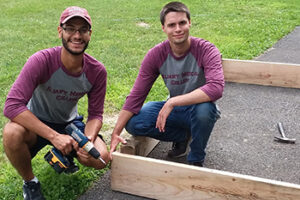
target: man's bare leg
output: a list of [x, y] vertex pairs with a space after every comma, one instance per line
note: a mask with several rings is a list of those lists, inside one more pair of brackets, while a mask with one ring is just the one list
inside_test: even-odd
[[23, 179], [25, 181], [29, 181], [33, 179], [34, 175], [32, 170], [31, 159], [29, 148], [34, 145], [37, 139], [37, 135], [33, 133], [30, 132], [20, 125], [16, 123], [12, 122], [8, 122], [5, 126], [3, 130], [3, 143], [5, 152], [9, 160], [14, 167], [18, 172]]

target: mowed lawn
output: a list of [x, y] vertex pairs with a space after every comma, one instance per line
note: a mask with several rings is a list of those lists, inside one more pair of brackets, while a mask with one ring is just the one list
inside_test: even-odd
[[[106, 67], [108, 74], [108, 84], [105, 105], [105, 115], [118, 113], [136, 78], [141, 61], [148, 50], [158, 43], [166, 39], [166, 35], [162, 32], [159, 20], [159, 13], [162, 7], [169, 1], [157, 0], [111, 0], [67, 1], [52, 0], [48, 1], [30, 0], [19, 1], [15, 0], [0, 0], [0, 21], [1, 27], [0, 40], [0, 111], [2, 112], [7, 93], [29, 56], [39, 50], [60, 45], [62, 41], [58, 38], [57, 29], [61, 12], [67, 7], [73, 5], [84, 7], [88, 10], [92, 18], [93, 28], [91, 41], [86, 52], [102, 62]], [[244, 0], [187, 0], [183, 2], [190, 8], [192, 21], [191, 35], [209, 40], [218, 47], [224, 58], [243, 59], [252, 59], [261, 54], [281, 38], [300, 24], [300, 0], [271, 0], [267, 1], [259, 0], [248, 1]], [[35, 174], [39, 179], [42, 185], [44, 193], [47, 199], [74, 199], [88, 189], [92, 182], [100, 177], [107, 169], [99, 171], [80, 166], [81, 170], [73, 175], [56, 174], [49, 164], [44, 161], [43, 157], [48, 149], [46, 148], [37, 155], [32, 162]], [[22, 180], [8, 161], [3, 151], [4, 146], [0, 145], [0, 189], [1, 199], [22, 199]], [[167, 92], [160, 77], [149, 94], [147, 100], [161, 100], [166, 98]], [[80, 100], [79, 112], [87, 117], [87, 98]], [[0, 139], [2, 145], [2, 129], [7, 120], [1, 113], [0, 118]], [[103, 129], [109, 129], [105, 123]]]

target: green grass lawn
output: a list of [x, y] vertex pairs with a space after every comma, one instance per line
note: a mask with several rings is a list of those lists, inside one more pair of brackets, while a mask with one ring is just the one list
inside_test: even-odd
[[[159, 18], [160, 9], [169, 1], [155, 0], [150, 1], [144, 0], [104, 0], [74, 1], [68, 0], [64, 1], [56, 0], [45, 1], [33, 0], [0, 0], [0, 22], [1, 26], [0, 37], [0, 109], [1, 113], [9, 89], [29, 56], [39, 50], [62, 44], [58, 37], [57, 28], [61, 12], [68, 6], [75, 5], [87, 8], [92, 18], [93, 28], [92, 38], [87, 52], [105, 65], [108, 73], [108, 85], [105, 106], [105, 114], [117, 113], [120, 109], [133, 84], [143, 57], [149, 49], [166, 38], [161, 29]], [[283, 36], [287, 34], [300, 24], [300, 0], [271, 0], [267, 1], [259, 0], [214, 0], [185, 0], [184, 3], [190, 8], [192, 21], [191, 35], [209, 40], [218, 47], [224, 58], [243, 59], [252, 59], [265, 51]], [[82, 170], [74, 175], [57, 175], [42, 158], [48, 149], [44, 149], [33, 161], [34, 172], [41, 182], [43, 187], [43, 191], [47, 199], [74, 199], [88, 188], [92, 182], [100, 176], [106, 170], [98, 171], [80, 166]], [[0, 145], [0, 189], [1, 199], [22, 199], [22, 181], [5, 156], [2, 145]], [[161, 100], [166, 98], [167, 92], [160, 77], [152, 89], [147, 100]], [[80, 100], [79, 112], [86, 116], [87, 99]], [[0, 127], [1, 131], [7, 120], [4, 116], [0, 114]], [[149, 27], [138, 26], [140, 22], [147, 23]], [[0, 132], [0, 139], [2, 144], [2, 131]]]

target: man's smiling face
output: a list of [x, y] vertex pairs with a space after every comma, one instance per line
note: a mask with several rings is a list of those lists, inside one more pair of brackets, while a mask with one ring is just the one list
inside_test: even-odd
[[70, 54], [75, 55], [79, 55], [83, 53], [88, 46], [89, 40], [90, 42], [91, 32], [90, 27], [88, 23], [83, 19], [79, 17], [74, 17], [69, 20], [64, 24], [60, 27], [59, 34], [60, 38], [62, 38], [62, 42], [63, 46]]

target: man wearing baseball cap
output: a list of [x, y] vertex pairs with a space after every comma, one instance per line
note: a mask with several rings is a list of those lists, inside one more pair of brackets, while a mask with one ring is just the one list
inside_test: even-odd
[[[67, 8], [62, 12], [59, 23], [58, 30], [59, 37], [62, 41], [62, 46], [42, 50], [34, 54], [28, 59], [18, 77], [9, 91], [5, 104], [4, 111], [4, 115], [11, 120], [3, 127], [3, 142], [5, 151], [8, 158], [24, 181], [23, 188], [23, 193], [24, 199], [44, 199], [38, 179], [34, 175], [31, 163], [32, 158], [46, 145], [52, 145], [69, 159], [71, 166], [64, 172], [69, 173], [73, 173], [77, 171], [78, 167], [73, 161], [74, 156], [81, 164], [97, 169], [101, 169], [106, 166], [99, 160], [95, 159], [78, 146], [74, 139], [65, 133], [65, 127], [72, 122], [86, 135], [100, 153], [103, 160], [108, 163], [109, 159], [106, 145], [102, 139], [102, 136], [98, 134], [102, 126], [103, 109], [106, 90], [106, 83], [107, 73], [103, 64], [84, 52], [87, 47], [91, 37], [92, 29], [92, 21], [86, 9], [74, 6]], [[88, 115], [86, 124], [82, 123], [83, 118], [78, 113], [77, 108], [78, 100], [87, 93], [88, 101]]]

